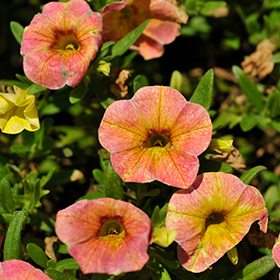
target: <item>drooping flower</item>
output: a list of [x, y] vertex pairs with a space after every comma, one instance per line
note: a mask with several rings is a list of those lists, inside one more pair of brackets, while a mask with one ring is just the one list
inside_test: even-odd
[[14, 86], [15, 93], [0, 93], [0, 126], [2, 133], [15, 134], [19, 133], [25, 129], [29, 131], [37, 131], [40, 127], [37, 109], [35, 103], [35, 95], [28, 95], [28, 89], [24, 90]]
[[58, 212], [56, 222], [56, 232], [59, 239], [67, 245], [70, 255], [75, 258], [83, 273], [104, 273], [117, 275], [123, 272], [127, 272], [140, 270], [148, 260], [147, 248], [151, 241], [151, 231], [152, 225], [148, 216], [141, 210], [130, 203], [109, 198], [102, 198], [94, 200], [82, 200], [75, 204], [65, 209]]
[[261, 194], [256, 188], [244, 184], [240, 179], [233, 175], [224, 173], [205, 173], [198, 176], [190, 189], [177, 191], [171, 198], [169, 205], [166, 221], [166, 225], [168, 229], [176, 229], [178, 233], [175, 240], [178, 244], [178, 258], [181, 264], [188, 270], [194, 272], [202, 272], [208, 268], [219, 259], [228, 251], [241, 241], [249, 230], [251, 225], [254, 221], [259, 220], [260, 229], [265, 233], [267, 229], [267, 225], [268, 215], [264, 200]]
[[39, 269], [38, 269], [34, 267], [30, 264], [24, 261], [20, 260], [12, 259], [13, 260], [8, 260], [1, 263], [0, 264], [0, 279], [3, 280], [13, 280], [17, 279], [24, 280], [52, 280], [48, 276]]
[[164, 0], [124, 0], [106, 5], [102, 12], [104, 28], [103, 32], [103, 42], [112, 41], [117, 41], [123, 38], [127, 34], [148, 19], [152, 19], [145, 29], [143, 33], [133, 45], [130, 49], [135, 50], [147, 60], [160, 57], [164, 51], [163, 45], [173, 42], [180, 33], [180, 23], [187, 23], [188, 18], [187, 14], [176, 6], [172, 1]]
[[93, 12], [88, 4], [83, 0], [71, 0], [67, 3], [57, 2], [50, 2], [44, 6], [42, 14], [38, 14], [34, 17], [29, 26], [25, 28], [21, 48], [21, 54], [24, 56], [23, 65], [26, 76], [33, 82], [50, 89], [57, 89], [61, 88], [67, 84], [70, 86], [76, 86], [81, 80], [85, 74], [88, 68], [90, 63], [95, 57], [101, 43], [102, 27], [102, 18], [101, 14]]
[[181, 188], [188, 188], [194, 180], [198, 171], [199, 164], [197, 156], [203, 152], [208, 146], [210, 142], [212, 133], [212, 124], [209, 115], [205, 108], [198, 104], [187, 102], [181, 93], [176, 90], [169, 87], [157, 86], [149, 86], [139, 89], [131, 100], [120, 100], [115, 102], [108, 107], [105, 113], [99, 129], [99, 138], [101, 145], [111, 153], [111, 162], [114, 169], [124, 181], [142, 183], [157, 180], [169, 185]]

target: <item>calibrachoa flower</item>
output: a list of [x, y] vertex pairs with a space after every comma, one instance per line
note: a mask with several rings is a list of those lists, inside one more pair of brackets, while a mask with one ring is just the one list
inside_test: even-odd
[[178, 244], [178, 258], [181, 264], [188, 270], [195, 272], [201, 272], [205, 270], [219, 259], [228, 251], [241, 241], [254, 221], [259, 220], [260, 229], [266, 233], [267, 227], [268, 213], [262, 195], [256, 188], [244, 184], [240, 179], [233, 175], [224, 173], [206, 173], [198, 176], [190, 189], [177, 191], [171, 198], [166, 220], [166, 225], [168, 229], [176, 229], [178, 233], [175, 239]]
[[14, 86], [15, 93], [0, 93], [0, 127], [2, 132], [10, 134], [15, 134], [19, 133], [25, 129], [29, 131], [37, 131], [40, 127], [37, 109], [35, 103], [35, 95], [28, 95], [28, 89], [24, 90]]
[[[277, 266], [280, 267], [280, 236], [279, 234], [278, 239], [274, 246], [273, 247], [272, 252], [273, 258]], [[279, 275], [279, 280], [280, 278], [280, 273]]]
[[186, 13], [170, 1], [164, 0], [123, 0], [123, 1], [111, 3], [105, 6], [102, 12], [104, 28], [103, 41], [118, 41], [146, 20], [151, 18], [151, 21], [142, 34], [130, 49], [135, 50], [147, 60], [150, 59], [160, 57], [164, 51], [163, 45], [173, 42], [180, 33], [180, 23], [187, 23], [188, 17]]
[[104, 273], [117, 275], [123, 272], [127, 272], [140, 270], [148, 260], [147, 248], [151, 241], [151, 231], [152, 225], [148, 216], [141, 210], [130, 203], [109, 198], [102, 198], [94, 200], [82, 200], [75, 204], [65, 209], [58, 212], [56, 222], [56, 232], [59, 239], [67, 245], [70, 255], [75, 258], [83, 273]]
[[70, 86], [76, 86], [81, 80], [85, 74], [88, 68], [90, 63], [95, 57], [101, 43], [102, 27], [102, 18], [101, 14], [93, 12], [88, 4], [83, 0], [71, 0], [67, 3], [57, 2], [50, 2], [44, 6], [42, 14], [38, 14], [34, 17], [29, 26], [25, 28], [21, 48], [21, 54], [24, 56], [23, 65], [26, 76], [32, 81], [50, 89], [57, 89], [61, 88], [67, 84]]
[[13, 259], [12, 260], [8, 260], [1, 263], [0, 264], [0, 279], [3, 280], [14, 280], [18, 279], [23, 280], [52, 280], [48, 276], [39, 269], [38, 269], [34, 267], [30, 264], [24, 261]]
[[124, 181], [138, 182], [143, 183], [158, 180], [169, 185], [181, 188], [188, 188], [194, 180], [198, 172], [199, 164], [197, 156], [203, 152], [208, 146], [210, 142], [212, 133], [212, 124], [209, 115], [205, 108], [198, 104], [187, 102], [182, 94], [173, 88], [160, 86], [149, 86], [139, 89], [131, 100], [120, 100], [115, 102], [108, 107], [105, 113], [99, 129], [99, 138], [101, 145], [111, 153], [111, 158], [112, 166]]

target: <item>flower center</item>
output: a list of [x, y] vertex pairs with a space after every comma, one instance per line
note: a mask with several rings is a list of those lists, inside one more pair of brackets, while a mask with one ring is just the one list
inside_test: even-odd
[[125, 230], [122, 223], [117, 219], [115, 218], [110, 218], [104, 221], [99, 232], [99, 236], [102, 237], [107, 237], [113, 235], [115, 235], [119, 237], [124, 238], [125, 234]]
[[80, 47], [79, 43], [77, 39], [74, 34], [58, 34], [57, 38], [57, 42], [55, 46], [55, 49], [59, 51], [68, 52], [74, 52], [79, 51]]
[[145, 144], [146, 149], [147, 148], [156, 147], [165, 147], [170, 143], [170, 139], [164, 134], [154, 134], [149, 138]]
[[212, 213], [207, 217], [206, 222], [206, 230], [210, 225], [217, 224], [221, 224], [225, 219], [223, 214], [219, 212], [215, 212], [213, 213]]

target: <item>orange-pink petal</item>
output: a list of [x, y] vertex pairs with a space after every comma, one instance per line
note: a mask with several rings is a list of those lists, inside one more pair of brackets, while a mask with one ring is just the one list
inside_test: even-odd
[[13, 259], [12, 260], [8, 260], [1, 263], [0, 264], [0, 279], [3, 280], [14, 280], [18, 279], [25, 280], [52, 280], [47, 275], [40, 270], [34, 267], [30, 264], [24, 261]]
[[280, 236], [279, 234], [278, 239], [274, 246], [273, 247], [272, 252], [273, 258], [277, 266], [280, 267]]
[[[65, 209], [58, 212], [56, 222], [56, 232], [60, 240], [67, 245], [69, 253], [75, 258], [83, 273], [104, 273], [117, 275], [123, 272], [140, 270], [148, 260], [147, 248], [151, 240], [151, 222], [148, 216], [141, 210], [134, 206], [130, 203], [109, 198], [102, 198], [95, 200], [82, 200], [75, 204]], [[125, 236], [120, 236], [116, 234], [111, 234], [103, 238], [100, 233], [104, 219], [118, 219], [124, 228], [125, 232]]]
[[91, 10], [89, 5], [83, 0], [71, 0], [67, 3], [57, 2], [51, 2], [45, 5], [42, 13], [35, 16], [28, 27], [25, 28], [21, 48], [21, 53], [24, 59], [23, 64], [25, 73], [29, 79], [36, 83], [51, 89], [56, 89], [61, 88], [66, 84], [73, 86], [77, 85], [81, 80], [85, 74], [89, 66], [91, 60], [93, 60], [101, 43], [102, 27], [102, 17], [99, 13], [95, 13]]
[[[166, 221], [167, 229], [174, 229], [178, 231], [177, 235], [175, 239], [178, 243], [178, 258], [182, 265], [188, 270], [195, 272], [200, 272], [205, 270], [219, 259], [229, 250], [239, 243], [249, 230], [251, 225], [254, 221], [259, 220], [260, 229], [266, 233], [268, 215], [263, 198], [259, 191], [255, 187], [244, 185], [241, 180], [231, 174], [219, 173], [206, 173], [198, 176], [191, 188], [184, 190], [180, 190], [173, 195], [170, 201]], [[218, 212], [224, 219], [207, 224]]]
[[[131, 100], [124, 100], [116, 101], [108, 107], [105, 113], [99, 129], [99, 138], [101, 145], [111, 153], [111, 158], [112, 166], [124, 181], [141, 182], [149, 182], [154, 180], [158, 180], [169, 185], [181, 188], [188, 188], [195, 179], [198, 170], [199, 164], [197, 156], [206, 150], [210, 142], [212, 134], [212, 125], [211, 120], [205, 108], [198, 104], [187, 102], [182, 94], [176, 90], [169, 87], [157, 86], [147, 86], [139, 89]], [[148, 146], [149, 139], [156, 135], [164, 135], [168, 139], [169, 143], [163, 147]]]

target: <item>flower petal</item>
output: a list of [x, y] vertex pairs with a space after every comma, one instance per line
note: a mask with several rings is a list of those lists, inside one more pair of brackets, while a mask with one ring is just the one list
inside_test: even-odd
[[[239, 243], [249, 230], [252, 223], [259, 219], [260, 229], [266, 232], [268, 215], [263, 198], [258, 190], [251, 186], [244, 185], [242, 181], [236, 177], [230, 174], [220, 173], [206, 173], [198, 176], [192, 187], [187, 190], [181, 190], [174, 194], [170, 201], [166, 221], [166, 225], [168, 229], [176, 229], [178, 233], [175, 239], [179, 243], [178, 252], [178, 256], [179, 260], [185, 268], [193, 272], [200, 272], [206, 269], [220, 258], [229, 250]], [[207, 224], [208, 219], [212, 220], [211, 215], [215, 215], [216, 212], [223, 216], [223, 220]]]

